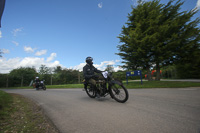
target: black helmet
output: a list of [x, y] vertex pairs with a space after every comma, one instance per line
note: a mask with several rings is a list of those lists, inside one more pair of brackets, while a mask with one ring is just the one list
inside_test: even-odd
[[87, 57], [86, 59], [86, 63], [89, 63], [87, 64], [92, 65], [93, 64], [92, 60], [93, 62], [93, 58], [91, 57]]

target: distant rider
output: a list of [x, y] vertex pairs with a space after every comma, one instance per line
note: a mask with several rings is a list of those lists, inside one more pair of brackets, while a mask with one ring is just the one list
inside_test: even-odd
[[83, 68], [83, 75], [87, 83], [89, 83], [93, 86], [91, 87], [94, 87], [96, 92], [97, 97], [100, 97], [97, 91], [96, 84], [96, 80], [99, 79], [99, 76], [94, 73], [97, 72], [95, 73], [99, 73], [103, 72], [99, 70], [93, 66], [93, 58], [91, 57], [87, 57], [86, 59], [86, 63], [87, 63]]
[[36, 76], [35, 81], [36, 88], [39, 88], [40, 80], [38, 76], [37, 78]]

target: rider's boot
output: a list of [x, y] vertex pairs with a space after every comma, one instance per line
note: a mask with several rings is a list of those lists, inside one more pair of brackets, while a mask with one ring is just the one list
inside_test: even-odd
[[100, 98], [100, 94], [99, 91], [95, 85], [94, 87], [97, 99], [98, 98]]
[[98, 92], [96, 94], [97, 99], [98, 98], [100, 98], [100, 96]]

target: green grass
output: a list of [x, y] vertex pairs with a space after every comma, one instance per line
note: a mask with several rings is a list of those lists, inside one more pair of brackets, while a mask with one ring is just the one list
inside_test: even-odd
[[82, 88], [85, 86], [82, 84], [65, 84], [63, 85], [46, 85], [47, 89], [50, 88]]
[[15, 94], [9, 94], [2, 91], [0, 91], [0, 104], [2, 107], [0, 110], [0, 133], [7, 132], [26, 133], [24, 132], [38, 133], [49, 132], [53, 133], [57, 133], [58, 132], [46, 118], [43, 113], [41, 109], [41, 108], [34, 103], [30, 100], [22, 96]]
[[11, 95], [7, 93], [0, 90], [0, 120], [3, 119], [4, 119], [9, 116], [9, 113], [7, 112], [11, 112], [8, 110], [10, 110], [10, 106], [13, 101], [13, 99]]
[[[48, 89], [55, 88], [82, 88], [85, 86], [82, 84], [66, 84], [62, 85], [46, 85], [47, 90]], [[33, 89], [33, 87], [32, 86], [28, 87], [30, 86], [24, 86], [22, 87], [15, 87], [1, 88], [0, 89]]]
[[[200, 87], [200, 82], [192, 82], [170, 81], [143, 81], [143, 82], [142, 86], [140, 81], [136, 81], [132, 82], [130, 80], [127, 86], [126, 81], [123, 81], [125, 87], [129, 89], [140, 88], [176, 88], [193, 87]], [[72, 88], [82, 88], [85, 86], [82, 84], [66, 84], [62, 85], [46, 85], [47, 89], [54, 89], [65, 88], [63, 89]], [[10, 89], [33, 89], [33, 87], [9, 87], [11, 88], [7, 88]]]
[[200, 83], [198, 82], [189, 82], [173, 81], [145, 81], [145, 83], [144, 81], [142, 85], [141, 82], [129, 82], [127, 86], [126, 82], [124, 82], [125, 87], [129, 89], [134, 88], [132, 89], [137, 88], [178, 88], [193, 87], [200, 87]]

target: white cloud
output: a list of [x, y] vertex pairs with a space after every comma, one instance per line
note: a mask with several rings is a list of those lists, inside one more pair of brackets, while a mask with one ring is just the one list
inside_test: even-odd
[[7, 49], [2, 49], [2, 51], [4, 54], [9, 53], [11, 52]]
[[20, 67], [33, 67], [33, 66], [38, 70], [41, 65], [46, 65], [44, 66], [50, 67], [63, 66], [58, 62], [60, 61], [47, 62], [44, 58], [32, 57], [28, 57], [22, 58], [16, 57], [18, 58], [12, 58], [7, 60], [6, 58], [0, 58], [0, 73], [8, 73], [12, 70]]
[[47, 62], [49, 62], [53, 60], [54, 60], [55, 56], [56, 58], [56, 53], [51, 53], [50, 57], [47, 58]]
[[107, 65], [114, 65], [115, 63], [115, 61], [111, 60], [113, 61], [104, 61], [99, 64], [94, 64], [95, 67], [101, 69], [99, 70], [104, 70], [105, 69]]
[[17, 33], [22, 31], [23, 28], [16, 28], [18, 29], [14, 29], [13, 32], [12, 30], [13, 36], [17, 36]]
[[74, 69], [77, 70], [82, 71], [84, 66], [87, 64], [85, 63], [80, 63], [80, 64], [76, 66], [70, 67], [70, 69]]
[[34, 54], [37, 56], [40, 56], [46, 54], [47, 50], [40, 50], [42, 51], [38, 51]]
[[19, 45], [19, 43], [14, 41], [11, 42], [17, 46]]
[[[111, 61], [104, 61], [99, 64], [94, 64], [95, 67], [100, 70], [104, 71], [106, 69], [107, 65], [113, 65], [115, 71], [122, 70], [123, 70], [123, 69], [116, 65], [115, 64], [121, 61], [117, 60], [114, 61], [115, 60], [113, 60]], [[83, 67], [87, 64], [85, 63], [80, 63], [80, 64], [76, 66], [70, 67], [70, 69], [75, 69], [81, 71], [83, 70]]]
[[2, 38], [2, 32], [0, 30], [0, 38]]
[[101, 8], [103, 7], [103, 3], [102, 2], [98, 4], [98, 7]]
[[34, 49], [30, 47], [24, 46], [24, 51], [28, 53], [33, 53], [35, 49]]
[[115, 72], [121, 70], [125, 70], [119, 66], [115, 67], [114, 66], [114, 70]]
[[0, 58], [0, 73], [9, 73], [9, 71], [13, 69], [18, 67], [17, 63], [18, 64], [20, 60], [20, 58], [15, 58], [7, 60], [4, 58]]
[[200, 0], [198, 0], [196, 6], [197, 9], [200, 9]]
[[196, 6], [191, 10], [195, 11], [200, 9], [200, 0], [197, 0]]

